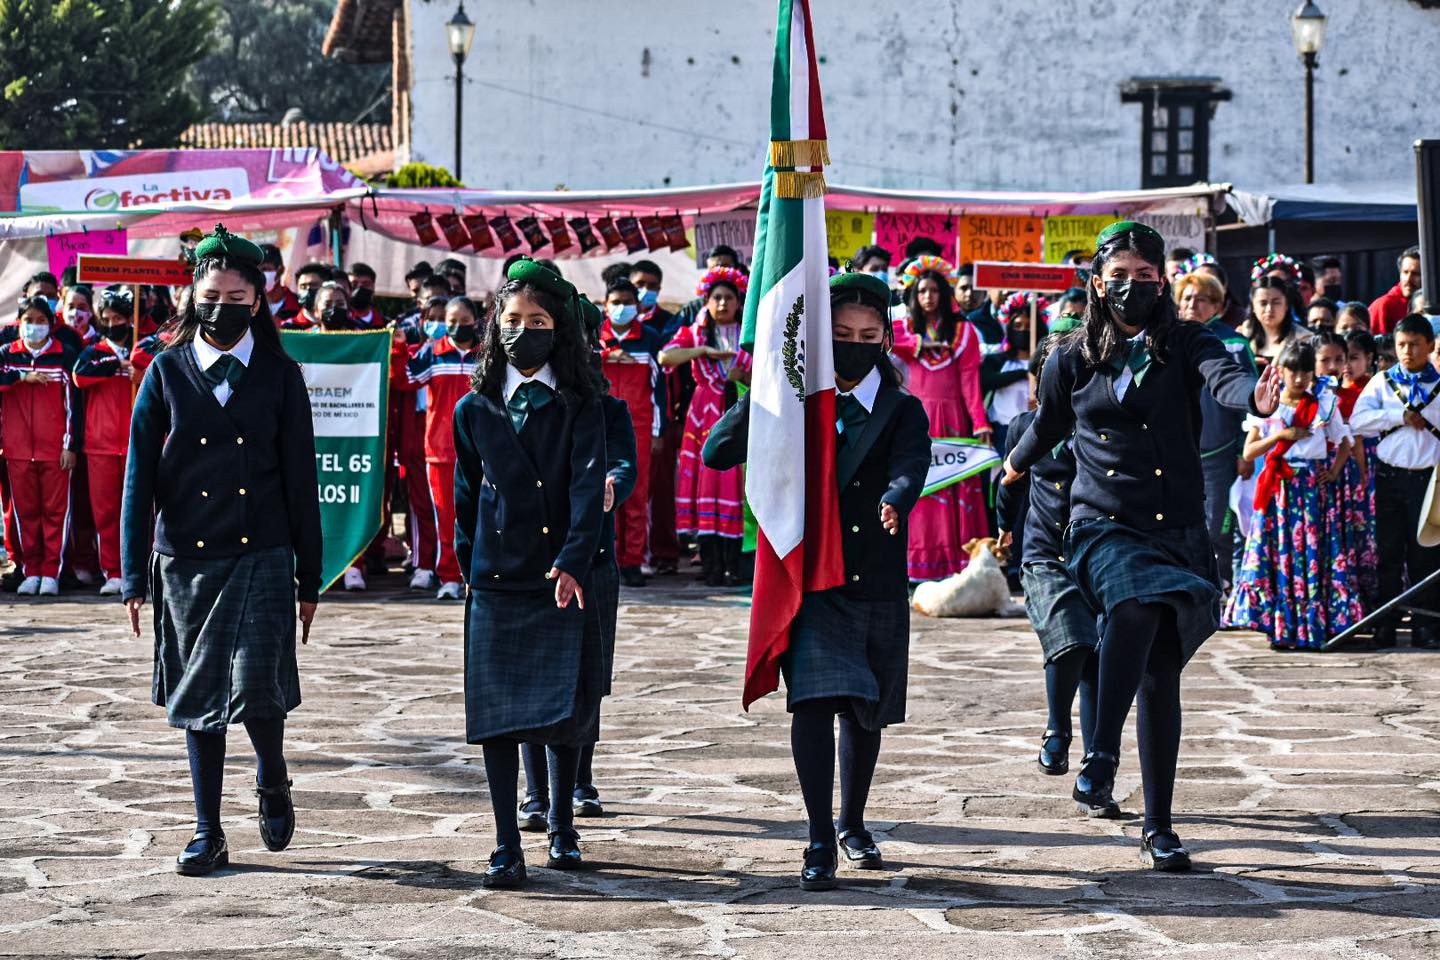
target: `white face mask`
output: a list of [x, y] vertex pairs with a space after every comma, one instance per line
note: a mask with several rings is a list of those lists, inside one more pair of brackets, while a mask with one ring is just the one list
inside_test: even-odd
[[42, 344], [49, 338], [51, 325], [44, 323], [21, 322], [20, 327], [21, 338], [29, 344], [38, 346]]
[[274, 290], [278, 276], [278, 271], [265, 270], [263, 274], [265, 281], [267, 291]]

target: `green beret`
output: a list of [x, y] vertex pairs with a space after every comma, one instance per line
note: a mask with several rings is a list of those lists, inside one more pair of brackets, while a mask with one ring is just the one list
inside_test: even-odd
[[576, 288], [557, 273], [528, 257], [522, 257], [514, 262], [507, 271], [507, 280], [529, 283], [563, 300], [567, 300], [576, 295]]
[[1132, 232], [1150, 237], [1163, 245], [1164, 241], [1162, 236], [1154, 229], [1144, 224], [1134, 221], [1126, 220], [1114, 223], [1103, 229], [1099, 234], [1096, 241], [1097, 248], [1116, 235], [1127, 232]]
[[882, 313], [889, 307], [891, 296], [890, 288], [884, 281], [872, 274], [861, 272], [842, 272], [829, 277], [829, 284], [832, 295], [838, 291], [853, 290], [857, 291], [868, 300], [872, 300], [882, 306]]
[[195, 259], [227, 257], [258, 268], [265, 256], [259, 246], [246, 238], [229, 233], [222, 224], [217, 224], [213, 233], [201, 240], [195, 249]]

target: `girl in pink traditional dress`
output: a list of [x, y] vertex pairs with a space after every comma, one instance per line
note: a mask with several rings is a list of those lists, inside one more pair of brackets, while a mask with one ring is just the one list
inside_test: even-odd
[[[981, 394], [979, 375], [981, 357], [979, 332], [960, 313], [952, 288], [959, 276], [953, 266], [939, 257], [923, 256], [911, 262], [902, 275], [908, 316], [894, 321], [894, 354], [906, 364], [908, 390], [921, 400], [934, 438], [974, 437], [989, 442], [992, 432]], [[963, 570], [969, 559], [961, 545], [973, 539], [990, 535], [981, 478], [973, 477], [921, 498], [910, 517], [908, 575], [913, 582], [942, 579]]]
[[733, 585], [740, 577], [741, 544], [744, 533], [743, 494], [743, 467], [717, 472], [701, 462], [701, 450], [713, 426], [736, 399], [739, 385], [749, 386], [751, 357], [739, 347], [743, 303], [749, 277], [734, 268], [716, 267], [705, 275], [696, 292], [705, 304], [693, 325], [681, 326], [657, 358], [667, 368], [689, 363], [696, 385], [684, 428], [676, 485], [676, 532], [697, 537], [705, 580], [709, 586]]

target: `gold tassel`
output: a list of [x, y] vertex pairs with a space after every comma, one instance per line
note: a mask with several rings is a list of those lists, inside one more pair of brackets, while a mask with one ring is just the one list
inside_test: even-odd
[[783, 199], [812, 199], [822, 197], [827, 193], [827, 187], [823, 173], [813, 172], [775, 171], [774, 176], [774, 196]]
[[770, 142], [769, 164], [775, 168], [806, 166], [813, 167], [830, 164], [827, 140], [785, 140]]

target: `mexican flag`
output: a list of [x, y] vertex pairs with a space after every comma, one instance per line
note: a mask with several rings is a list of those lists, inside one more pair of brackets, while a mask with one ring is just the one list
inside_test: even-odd
[[829, 160], [811, 25], [810, 0], [780, 0], [773, 73], [770, 156], [764, 176], [742, 340], [753, 356], [746, 492], [758, 526], [752, 607], [743, 706], [778, 688], [779, 664], [804, 592], [840, 587], [844, 579], [835, 470], [837, 437], [822, 166]]

